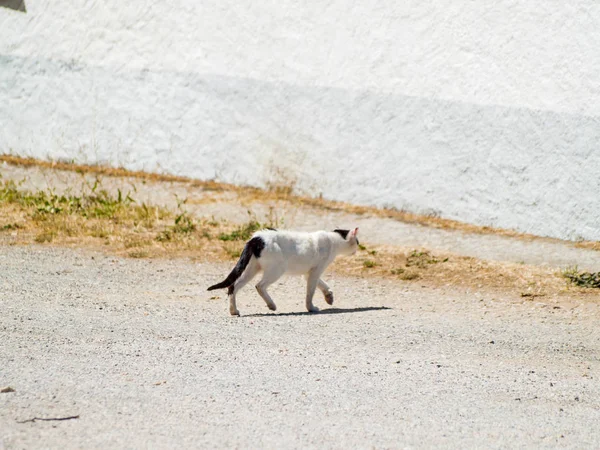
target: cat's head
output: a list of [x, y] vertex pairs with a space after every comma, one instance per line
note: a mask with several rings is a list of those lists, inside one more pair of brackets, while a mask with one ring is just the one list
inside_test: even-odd
[[343, 253], [351, 255], [355, 254], [358, 249], [359, 243], [358, 236], [357, 238], [358, 232], [358, 228], [355, 228], [352, 230], [335, 229], [334, 232], [340, 235], [344, 240], [346, 244]]

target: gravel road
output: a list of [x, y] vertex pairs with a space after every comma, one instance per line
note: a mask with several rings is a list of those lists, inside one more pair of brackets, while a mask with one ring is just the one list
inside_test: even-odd
[[[0, 246], [0, 388], [11, 387], [15, 392], [0, 393], [0, 449], [41, 448], [460, 448], [597, 448], [600, 444], [600, 358], [599, 305], [589, 301], [550, 303], [510, 300], [488, 294], [431, 289], [389, 281], [329, 277], [337, 299], [332, 309], [318, 298], [321, 314], [304, 314], [302, 280], [287, 278], [271, 290], [279, 311], [271, 314], [253, 289], [243, 290], [239, 298], [240, 318], [228, 317], [225, 298], [212, 299], [205, 287], [222, 278], [230, 266], [193, 263], [187, 260], [141, 260], [121, 259], [92, 252], [37, 246]], [[77, 420], [21, 422], [35, 417], [54, 418], [79, 415]]]

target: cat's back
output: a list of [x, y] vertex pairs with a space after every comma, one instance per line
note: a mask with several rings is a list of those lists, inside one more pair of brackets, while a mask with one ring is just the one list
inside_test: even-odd
[[276, 252], [280, 251], [288, 255], [310, 253], [317, 250], [319, 246], [319, 242], [326, 233], [322, 231], [314, 232], [305, 232], [286, 230], [273, 230], [267, 229], [253, 234], [259, 237], [265, 242], [265, 249], [268, 253], [272, 251]]
[[264, 249], [259, 259], [260, 264], [264, 270], [272, 266], [276, 266], [283, 269], [285, 273], [296, 274], [305, 274], [324, 260], [328, 259], [331, 245], [326, 232], [320, 231], [311, 233], [283, 230], [263, 230], [253, 235], [259, 237], [264, 241], [265, 245]]

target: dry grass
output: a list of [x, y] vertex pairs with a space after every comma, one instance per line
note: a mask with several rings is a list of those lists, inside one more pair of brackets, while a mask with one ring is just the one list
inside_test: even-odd
[[590, 297], [598, 296], [596, 292], [575, 287], [564, 278], [562, 273], [552, 269], [520, 264], [503, 263], [479, 260], [475, 258], [448, 254], [433, 254], [427, 249], [411, 249], [386, 246], [379, 246], [360, 250], [355, 258], [338, 259], [333, 266], [336, 272], [349, 275], [389, 278], [406, 281], [414, 281], [424, 285], [436, 287], [456, 287], [479, 291], [499, 291], [526, 298], [583, 295]]
[[580, 241], [575, 243], [575, 246], [581, 248], [593, 250], [598, 251], [600, 251], [600, 242], [594, 241]]
[[268, 226], [277, 226], [277, 223], [259, 223], [252, 215], [246, 224], [238, 225], [209, 218], [196, 218], [189, 215], [181, 203], [177, 211], [171, 211], [157, 206], [137, 203], [130, 193], [111, 194], [96, 184], [77, 194], [57, 194], [51, 191], [30, 192], [22, 189], [14, 182], [0, 180], [0, 239], [15, 244], [37, 243], [96, 248], [120, 255], [137, 258], [148, 257], [172, 257], [187, 256], [211, 260], [228, 260], [239, 256], [244, 243], [255, 230]]
[[39, 167], [59, 170], [70, 171], [82, 174], [92, 174], [116, 177], [126, 177], [152, 181], [175, 182], [189, 183], [195, 186], [202, 187], [207, 190], [234, 190], [239, 189], [232, 185], [211, 181], [202, 181], [180, 176], [150, 173], [141, 171], [132, 171], [125, 169], [99, 165], [94, 165], [76, 164], [71, 162], [51, 161], [45, 161], [37, 159], [8, 155], [0, 155], [0, 162], [5, 162], [9, 164], [27, 167]]
[[[77, 195], [64, 194], [58, 195], [50, 191], [26, 192], [13, 183], [0, 181], [0, 240], [11, 243], [26, 243], [55, 244], [78, 247], [85, 246], [132, 258], [187, 257], [209, 261], [232, 261], [238, 258], [245, 242], [254, 231], [266, 226], [280, 226], [279, 218], [271, 217], [261, 224], [250, 212], [247, 223], [238, 225], [209, 218], [197, 218], [189, 215], [181, 202], [177, 211], [171, 211], [152, 205], [138, 204], [130, 193], [118, 192], [113, 196], [96, 183]], [[542, 297], [571, 296], [598, 297], [597, 290], [573, 286], [561, 273], [534, 266], [490, 262], [448, 254], [433, 254], [428, 250], [384, 246], [368, 248], [361, 246], [361, 250], [353, 258], [339, 258], [331, 268], [339, 274], [354, 276], [388, 278], [437, 287], [455, 287], [479, 291], [496, 290], [529, 299]], [[290, 189], [275, 186], [269, 191], [231, 186], [221, 183], [193, 181], [186, 178], [126, 171], [122, 169], [54, 163], [4, 156], [0, 159], [12, 163], [50, 167], [88, 173], [131, 177], [160, 181], [188, 182], [212, 191], [235, 191], [239, 199], [248, 203], [270, 200], [314, 207], [324, 210], [371, 214], [432, 226], [476, 232], [492, 232], [484, 227], [476, 227], [438, 218], [418, 216], [403, 212], [355, 206], [342, 203], [293, 195]]]

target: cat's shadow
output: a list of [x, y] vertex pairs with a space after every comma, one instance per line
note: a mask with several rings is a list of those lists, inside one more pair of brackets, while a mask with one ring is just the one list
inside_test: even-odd
[[368, 307], [346, 308], [332, 308], [322, 309], [318, 312], [311, 313], [307, 311], [279, 313], [275, 312], [263, 313], [259, 313], [240, 316], [242, 317], [271, 317], [294, 316], [316, 316], [328, 314], [337, 314], [356, 313], [374, 311], [387, 310], [391, 310], [392, 308], [384, 306], [380, 306], [378, 307]]

